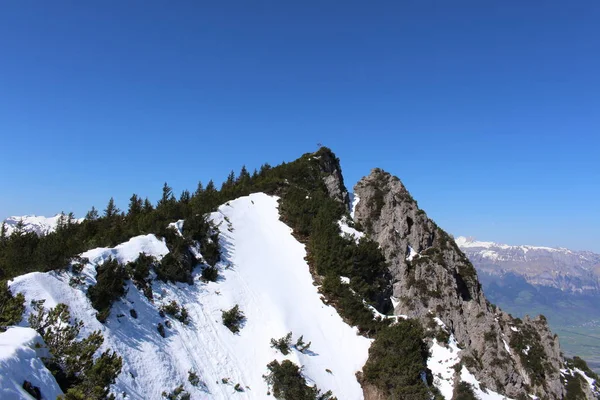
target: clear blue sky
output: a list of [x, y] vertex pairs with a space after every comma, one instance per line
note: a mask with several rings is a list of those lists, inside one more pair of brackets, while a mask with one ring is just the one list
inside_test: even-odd
[[5, 2], [0, 13], [0, 217], [27, 214], [49, 215], [64, 210], [81, 216], [93, 205], [103, 210], [110, 195], [124, 209], [132, 192], [157, 200], [164, 180], [179, 192], [211, 178], [220, 183], [231, 169], [280, 163], [316, 149], [319, 142], [332, 148], [340, 156], [349, 188], [373, 167], [381, 167], [400, 177], [428, 214], [450, 233], [515, 244], [555, 245], [600, 251], [600, 11], [599, 1], [411, 1], [358, 1], [178, 1], [21, 1]]

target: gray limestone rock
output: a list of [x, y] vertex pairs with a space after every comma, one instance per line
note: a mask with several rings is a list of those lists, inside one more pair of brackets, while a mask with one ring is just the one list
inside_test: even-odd
[[514, 398], [524, 394], [535, 394], [542, 398], [559, 399], [566, 395], [560, 371], [564, 364], [557, 337], [550, 332], [544, 318], [518, 320], [498, 309], [487, 301], [482, 291], [475, 269], [450, 236], [436, 225], [418, 206], [399, 179], [379, 169], [374, 169], [369, 176], [363, 178], [355, 185], [354, 192], [360, 199], [355, 209], [354, 219], [356, 224], [364, 229], [380, 246], [389, 264], [393, 279], [393, 294], [398, 302], [394, 312], [423, 320], [424, 325], [434, 316], [439, 317], [454, 335], [463, 349], [461, 353], [462, 361], [478, 380], [493, 390]]

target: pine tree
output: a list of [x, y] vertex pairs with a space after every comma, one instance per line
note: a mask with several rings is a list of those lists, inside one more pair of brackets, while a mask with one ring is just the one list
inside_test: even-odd
[[143, 204], [143, 211], [146, 215], [147, 214], [153, 211], [153, 207], [152, 204], [148, 198], [146, 197]]
[[186, 204], [188, 204], [191, 198], [190, 192], [188, 190], [184, 190], [181, 194], [180, 197], [179, 202], [185, 205]]
[[23, 313], [25, 309], [24, 305], [25, 301], [23, 294], [19, 293], [15, 296], [13, 296], [7, 285], [6, 281], [0, 281], [0, 332], [2, 332], [3, 327], [17, 324], [21, 321]]
[[106, 209], [104, 210], [104, 214], [105, 218], [110, 219], [111, 219], [117, 216], [120, 212], [120, 210], [116, 207], [113, 196], [111, 197], [108, 204]]
[[135, 194], [133, 194], [130, 199], [128, 214], [128, 216], [133, 217], [139, 215], [142, 211], [143, 203], [142, 205], [142, 200]]
[[91, 221], [97, 220], [99, 217], [98, 211], [96, 210], [94, 206], [92, 206], [91, 210], [86, 213], [85, 218], [86, 220]]
[[162, 196], [157, 205], [157, 207], [161, 207], [166, 205], [176, 200], [173, 194], [172, 188], [165, 182], [163, 186], [162, 192]]
[[4, 222], [3, 220], [0, 230], [0, 241], [5, 241], [7, 237], [7, 233], [5, 220]]
[[195, 196], [200, 196], [204, 193], [204, 189], [203, 185], [201, 181], [199, 181], [195, 192], [194, 195]]

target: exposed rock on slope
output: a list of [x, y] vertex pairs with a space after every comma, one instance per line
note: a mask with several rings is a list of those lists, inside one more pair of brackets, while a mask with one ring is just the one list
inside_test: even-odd
[[558, 339], [550, 333], [544, 318], [519, 320], [499, 310], [487, 302], [482, 292], [475, 269], [450, 236], [437, 226], [417, 205], [399, 179], [379, 169], [374, 169], [371, 174], [358, 182], [353, 191], [360, 200], [356, 206], [354, 219], [381, 247], [389, 264], [394, 280], [393, 294], [398, 301], [394, 311], [396, 315], [406, 315], [427, 320], [432, 313], [443, 321], [463, 348], [462, 361], [477, 378], [489, 388], [512, 397], [529, 393], [545, 398], [559, 399], [566, 395], [560, 370], [564, 363], [560, 353]]

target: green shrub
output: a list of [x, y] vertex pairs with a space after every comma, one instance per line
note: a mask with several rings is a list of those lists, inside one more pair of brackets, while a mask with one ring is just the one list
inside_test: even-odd
[[190, 399], [190, 394], [186, 392], [183, 385], [179, 385], [179, 386], [169, 393], [165, 391], [162, 392], [162, 397], [164, 397], [169, 400], [186, 400]]
[[263, 376], [273, 395], [276, 399], [287, 400], [335, 400], [330, 391], [323, 393], [315, 386], [309, 386], [301, 373], [301, 369], [295, 364], [288, 360], [283, 360], [280, 364], [276, 359], [267, 365], [269, 373]]
[[304, 353], [309, 350], [310, 346], [311, 346], [311, 342], [305, 343], [303, 339], [303, 335], [301, 335], [297, 340], [295, 345], [294, 346], [296, 349], [302, 353]]
[[386, 327], [380, 330], [369, 350], [369, 357], [363, 369], [363, 376], [364, 380], [380, 389], [390, 398], [430, 399], [429, 389], [422, 379], [423, 374], [428, 374], [426, 363], [429, 355], [426, 345], [423, 340], [424, 332], [419, 322], [415, 320], [398, 320], [397, 324]]
[[462, 381], [455, 386], [453, 395], [451, 400], [478, 400], [478, 398], [475, 394], [473, 389], [472, 384]]
[[279, 339], [271, 339], [271, 347], [276, 349], [280, 351], [283, 355], [288, 355], [290, 351], [290, 348], [292, 340], [292, 332], [290, 332], [283, 337]]
[[191, 370], [189, 370], [188, 373], [188, 380], [192, 386], [198, 386], [200, 383], [200, 379], [196, 373]]
[[0, 281], [0, 332], [3, 332], [7, 326], [18, 324], [21, 320], [25, 307], [24, 303], [25, 301], [23, 294], [19, 293], [14, 297], [9, 289], [6, 281]]
[[245, 317], [242, 311], [240, 310], [238, 305], [236, 305], [230, 309], [226, 311], [222, 311], [222, 318], [223, 324], [232, 332], [237, 334], [240, 330], [241, 324], [245, 321]]
[[98, 311], [97, 318], [100, 322], [105, 322], [110, 313], [110, 309], [113, 303], [125, 294], [125, 281], [127, 277], [125, 270], [117, 260], [111, 258], [96, 268], [97, 273], [96, 278], [96, 285], [88, 287], [88, 296], [94, 308]]
[[218, 279], [219, 274], [218, 273], [218, 269], [215, 267], [209, 266], [207, 266], [202, 269], [202, 274], [201, 276], [203, 281], [208, 282], [216, 282]]
[[59, 303], [55, 308], [47, 310], [43, 307], [44, 301], [32, 302], [33, 311], [29, 318], [29, 325], [41, 335], [49, 349], [50, 358], [43, 359], [44, 364], [53, 373], [57, 382], [65, 394], [65, 399], [79, 399], [102, 400], [107, 398], [109, 394], [109, 386], [114, 383], [122, 367], [122, 359], [114, 352], [107, 350], [95, 357], [104, 340], [99, 331], [92, 332], [89, 336], [81, 340], [77, 340], [80, 330], [83, 326], [83, 322], [76, 320], [72, 322], [68, 306]]

